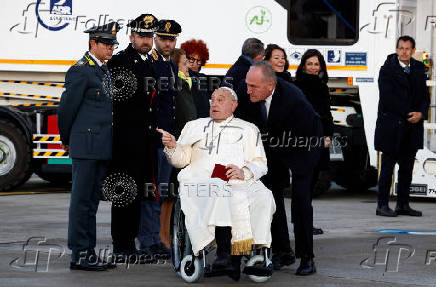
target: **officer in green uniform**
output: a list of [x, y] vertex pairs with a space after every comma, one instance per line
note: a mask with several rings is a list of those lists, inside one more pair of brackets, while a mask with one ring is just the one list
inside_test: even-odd
[[115, 266], [106, 263], [95, 255], [96, 237], [96, 215], [100, 198], [101, 185], [106, 173], [112, 154], [112, 100], [110, 94], [111, 85], [110, 74], [105, 62], [110, 59], [117, 44], [116, 35], [119, 29], [119, 24], [112, 22], [105, 25], [90, 29], [84, 32], [89, 34], [89, 51], [73, 66], [67, 71], [65, 81], [65, 91], [62, 95], [58, 111], [58, 123], [61, 140], [65, 150], [69, 152], [72, 162], [72, 188], [69, 213], [68, 238], [68, 247], [72, 250], [70, 269], [74, 270], [103, 271]]

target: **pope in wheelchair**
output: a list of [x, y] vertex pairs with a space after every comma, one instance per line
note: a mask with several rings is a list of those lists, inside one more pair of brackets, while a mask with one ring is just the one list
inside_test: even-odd
[[[221, 87], [213, 92], [209, 118], [203, 118], [188, 122], [183, 129], [176, 143], [175, 137], [163, 130], [157, 129], [161, 134], [165, 152], [170, 163], [177, 168], [182, 168], [178, 175], [180, 200], [175, 205], [179, 205], [183, 217], [172, 218], [172, 221], [181, 220], [177, 232], [182, 232], [180, 225], [187, 229], [189, 246], [192, 250], [188, 263], [181, 266], [185, 281], [192, 282], [198, 280], [200, 275], [193, 276], [192, 268], [202, 269], [206, 268], [206, 276], [228, 275], [235, 280], [240, 280], [241, 256], [259, 253], [254, 261], [247, 263], [244, 272], [254, 281], [266, 281], [272, 275], [272, 266], [267, 254], [271, 244], [271, 221], [276, 208], [272, 192], [264, 186], [260, 178], [267, 173], [267, 160], [258, 128], [253, 124], [234, 117], [233, 113], [238, 105], [236, 93], [231, 88]], [[211, 266], [206, 265], [205, 250], [213, 244], [215, 239], [216, 246], [216, 258]], [[203, 258], [202, 265], [198, 258]]]

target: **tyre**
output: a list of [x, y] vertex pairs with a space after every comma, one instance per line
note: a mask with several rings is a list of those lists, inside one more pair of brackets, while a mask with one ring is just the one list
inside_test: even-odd
[[351, 146], [343, 149], [344, 162], [337, 162], [334, 173], [333, 180], [339, 185], [353, 192], [362, 192], [366, 191], [377, 184], [377, 170], [369, 164], [369, 156], [366, 146]]
[[191, 253], [191, 246], [188, 234], [185, 225], [185, 218], [180, 206], [180, 200], [177, 198], [173, 206], [173, 210], [171, 215], [170, 226], [170, 248], [172, 264], [175, 272], [181, 275], [181, 263], [185, 256]]
[[1, 119], [0, 122], [0, 191], [7, 191], [19, 186], [28, 180], [32, 173], [31, 162], [32, 159], [31, 148], [28, 144], [25, 136], [21, 129], [16, 126], [8, 120]]
[[192, 255], [188, 255], [183, 258], [183, 259], [181, 263], [180, 270], [181, 276], [185, 282], [190, 283], [198, 282], [202, 277], [204, 272], [204, 269], [202, 264], [199, 258], [197, 256], [193, 261], [193, 257]]
[[[265, 266], [265, 262], [264, 255], [256, 255], [252, 257], [251, 257], [246, 264], [246, 266]], [[261, 283], [265, 282], [270, 279], [271, 276], [262, 276], [250, 275], [246, 275], [250, 278], [249, 279], [257, 283]]]

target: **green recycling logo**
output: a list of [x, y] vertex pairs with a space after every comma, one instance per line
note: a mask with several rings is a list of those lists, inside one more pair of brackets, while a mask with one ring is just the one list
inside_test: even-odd
[[246, 24], [248, 29], [252, 32], [259, 34], [268, 31], [271, 26], [272, 22], [272, 15], [270, 11], [270, 10], [265, 7], [261, 6], [256, 6], [250, 9], [249, 9], [246, 15]]

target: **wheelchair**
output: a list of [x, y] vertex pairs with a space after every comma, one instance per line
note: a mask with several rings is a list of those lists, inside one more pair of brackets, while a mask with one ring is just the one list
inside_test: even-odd
[[[181, 208], [180, 199], [176, 198], [171, 215], [170, 232], [170, 247], [172, 264], [175, 272], [187, 283], [192, 283], [197, 282], [203, 277], [211, 277], [229, 275], [226, 273], [211, 270], [211, 264], [208, 264], [208, 254], [214, 253], [215, 247], [209, 246], [200, 251], [198, 256], [194, 256], [188, 233], [185, 226], [185, 218]], [[241, 273], [247, 275], [249, 279], [255, 282], [266, 282], [272, 276], [273, 268], [272, 262], [270, 259], [270, 253], [268, 248], [253, 250], [249, 256], [243, 256], [242, 263], [245, 263], [245, 267]]]

